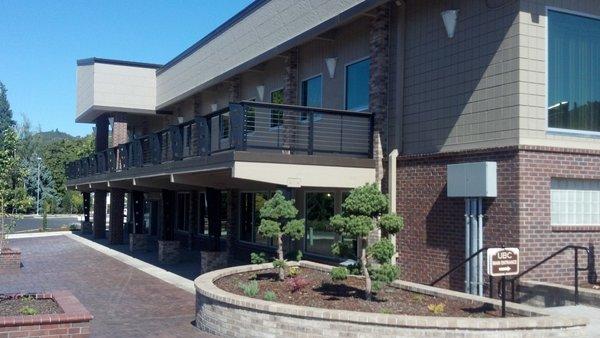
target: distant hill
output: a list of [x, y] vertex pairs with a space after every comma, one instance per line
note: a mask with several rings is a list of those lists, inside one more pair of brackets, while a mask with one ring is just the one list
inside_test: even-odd
[[51, 131], [44, 131], [36, 133], [35, 136], [41, 144], [48, 144], [52, 143], [56, 141], [68, 139], [75, 139], [76, 137], [56, 129], [57, 130]]

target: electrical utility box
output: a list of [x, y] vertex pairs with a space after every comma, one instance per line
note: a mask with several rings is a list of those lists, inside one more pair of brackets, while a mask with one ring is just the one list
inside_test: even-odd
[[474, 162], [472, 163], [451, 164], [447, 166], [447, 197], [497, 197], [497, 162]]

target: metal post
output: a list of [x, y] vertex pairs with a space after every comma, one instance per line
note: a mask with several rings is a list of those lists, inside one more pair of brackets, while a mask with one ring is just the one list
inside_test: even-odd
[[493, 299], [494, 298], [493, 293], [493, 276], [490, 275], [489, 278], [489, 297]]
[[575, 280], [574, 279], [575, 286], [574, 284], [575, 292], [575, 297], [574, 302], [575, 300], [575, 305], [578, 305], [579, 303], [578, 276], [578, 248], [575, 248], [574, 251], [575, 251], [574, 254], [575, 255], [574, 260], [574, 265], [575, 274], [574, 276]]
[[309, 123], [308, 130], [308, 138], [309, 136], [308, 143], [308, 153], [309, 155], [313, 155], [314, 149], [314, 113], [312, 110], [308, 112]]
[[[471, 250], [470, 249], [470, 223], [469, 216], [470, 202], [469, 198], [465, 198], [465, 256], [466, 260], [470, 255]], [[470, 275], [470, 261], [465, 266], [465, 292], [470, 294], [470, 282], [471, 284]]]
[[41, 157], [38, 157], [36, 158], [38, 163], [37, 168], [37, 195], [36, 210], [36, 214], [39, 215], [39, 211], [40, 193], [40, 171]]
[[[480, 250], [483, 246], [483, 205], [481, 196], [477, 199], [478, 207], [478, 237], [477, 250]], [[479, 253], [477, 260], [478, 278], [477, 277], [478, 285], [478, 295], [483, 297], [483, 254]]]
[[502, 297], [501, 313], [502, 317], [505, 317], [506, 313], [506, 289], [506, 278], [507, 277], [503, 276], [501, 278]]

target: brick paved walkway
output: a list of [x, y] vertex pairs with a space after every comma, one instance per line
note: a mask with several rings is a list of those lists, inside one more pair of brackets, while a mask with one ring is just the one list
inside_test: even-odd
[[92, 328], [93, 337], [207, 337], [210, 336], [198, 330], [193, 326], [195, 301], [194, 295], [129, 266], [64, 236], [11, 239], [10, 246], [21, 249], [23, 266], [19, 274], [0, 274], [0, 293], [70, 290], [93, 315]]

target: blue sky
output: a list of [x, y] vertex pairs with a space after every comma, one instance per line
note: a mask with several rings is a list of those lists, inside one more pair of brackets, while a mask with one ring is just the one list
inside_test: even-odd
[[43, 131], [58, 129], [76, 135], [84, 135], [90, 132], [92, 124], [75, 124], [75, 103], [76, 59], [99, 57], [164, 64], [249, 4], [251, 0], [142, 1], [138, 0], [60, 0], [56, 1], [28, 0], [0, 0], [0, 80], [8, 87], [8, 97], [16, 119], [21, 122], [21, 113], [26, 114], [36, 128], [40, 126]]

